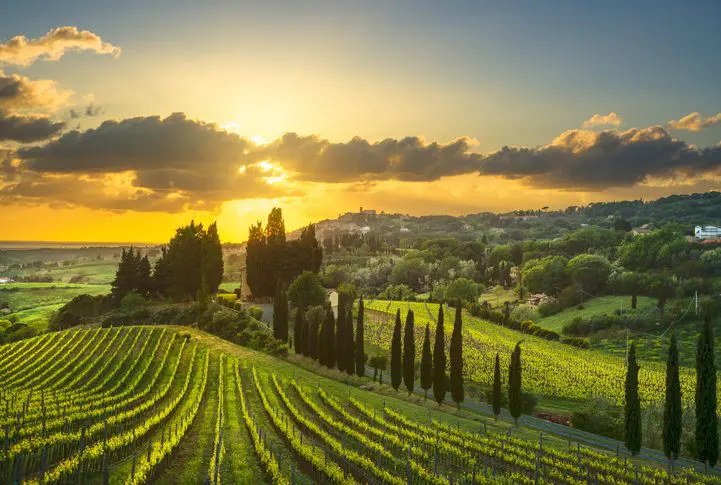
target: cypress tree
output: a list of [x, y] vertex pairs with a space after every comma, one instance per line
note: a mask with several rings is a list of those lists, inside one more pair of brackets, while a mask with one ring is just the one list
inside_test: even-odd
[[521, 414], [521, 387], [522, 383], [521, 364], [521, 353], [520, 342], [518, 342], [515, 347], [512, 353], [509, 369], [508, 395], [509, 399], [509, 410], [511, 415], [516, 423]]
[[279, 281], [276, 287], [276, 294], [273, 303], [273, 337], [286, 343], [288, 339], [288, 309], [286, 293], [283, 289], [281, 282]]
[[310, 355], [311, 339], [311, 324], [307, 320], [306, 314], [303, 314], [301, 322], [302, 324], [301, 330], [302, 340], [303, 345], [302, 348], [302, 354], [307, 357], [311, 356]]
[[345, 295], [341, 294], [339, 295], [337, 312], [338, 312], [336, 333], [335, 334], [335, 346], [337, 353], [337, 366], [340, 371], [344, 371], [346, 367], [346, 362], [345, 358], [347, 350], [345, 349], [346, 343], [346, 336], [345, 338], [346, 326], [345, 299]]
[[627, 369], [627, 374], [625, 384], [625, 442], [627, 449], [631, 452], [633, 456], [636, 456], [640, 450], [641, 444], [641, 415], [640, 400], [638, 392], [638, 379], [639, 367], [636, 358], [635, 344], [631, 343], [628, 356]]
[[494, 375], [492, 397], [492, 403], [494, 416], [497, 421], [501, 408], [501, 386], [500, 363], [499, 354], [497, 353], [495, 358]]
[[354, 341], [353, 314], [352, 316], [352, 304], [349, 304], [345, 322], [346, 327], [344, 332], [345, 336], [345, 342], [344, 349], [345, 355], [344, 357], [346, 361], [345, 365], [345, 369], [348, 374], [351, 375], [355, 373], [355, 363], [356, 359], [355, 354], [356, 349]]
[[359, 305], [356, 328], [355, 357], [356, 360], [355, 365], [356, 374], [361, 377], [365, 377], [365, 365], [364, 342], [364, 305], [362, 295], [359, 301]]
[[401, 360], [401, 323], [400, 308], [397, 311], [391, 346], [391, 386], [397, 391], [402, 381]]
[[678, 458], [680, 447], [680, 443], [682, 427], [682, 414], [681, 393], [679, 375], [679, 359], [675, 329], [672, 329], [670, 346], [666, 369], [666, 390], [663, 423], [663, 432], [664, 454], [669, 460], [669, 464], [671, 472], [673, 471], [673, 461]]
[[714, 338], [711, 316], [707, 315], [704, 320], [697, 347], [696, 362], [696, 371], [697, 375], [696, 386], [696, 429], [695, 434], [698, 459], [706, 465], [712, 467], [716, 464], [718, 457], [718, 425], [716, 411], [716, 371], [714, 347]]
[[296, 312], [294, 323], [294, 347], [296, 354], [302, 354], [304, 349], [303, 336], [303, 307], [297, 307]]
[[319, 333], [318, 321], [313, 321], [308, 328], [309, 329], [308, 336], [309, 334], [308, 343], [309, 341], [308, 349], [310, 357], [315, 360], [319, 360], [319, 351], [318, 347]]
[[424, 391], [424, 400], [427, 400], [427, 393], [433, 384], [433, 363], [430, 344], [430, 334], [429, 325], [427, 324], [425, 332], [422, 350], [422, 354], [420, 372], [420, 379], [421, 387]]
[[459, 300], [457, 304], [454, 326], [450, 346], [450, 380], [451, 394], [453, 400], [459, 408], [464, 399], [463, 366], [462, 345], [462, 306]]
[[335, 346], [336, 342], [335, 335], [335, 318], [332, 309], [328, 306], [326, 317], [324, 324], [325, 330], [325, 337], [323, 343], [325, 347], [324, 353], [325, 357], [325, 365], [329, 368], [334, 368], [336, 365], [336, 350]]
[[443, 308], [441, 303], [439, 310], [436, 327], [435, 338], [433, 353], [433, 391], [435, 399], [441, 406], [445, 397], [447, 381], [446, 374], [446, 363]]
[[403, 343], [403, 379], [409, 394], [413, 393], [415, 376], [415, 353], [414, 312], [409, 309], [407, 315]]

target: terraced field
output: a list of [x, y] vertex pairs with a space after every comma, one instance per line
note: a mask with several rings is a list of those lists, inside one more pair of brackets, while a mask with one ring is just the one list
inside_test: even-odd
[[0, 347], [0, 428], [3, 434], [0, 467], [0, 483], [126, 484], [271, 483], [291, 484], [336, 483], [440, 484], [461, 483], [655, 484], [721, 483], [718, 478], [684, 470], [668, 478], [663, 467], [639, 466], [637, 461], [566, 443], [563, 438], [533, 436], [504, 424], [454, 417], [450, 426], [445, 413], [356, 387], [369, 381], [354, 377], [343, 383], [289, 363], [239, 347], [195, 330], [178, 327], [136, 327], [79, 329], [50, 334]]

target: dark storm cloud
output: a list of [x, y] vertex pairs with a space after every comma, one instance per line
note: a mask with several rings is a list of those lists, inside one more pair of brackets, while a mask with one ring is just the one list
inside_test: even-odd
[[480, 156], [469, 152], [470, 143], [468, 138], [460, 138], [447, 144], [427, 143], [417, 137], [408, 137], [401, 139], [387, 139], [374, 143], [358, 137], [344, 143], [333, 143], [315, 136], [301, 137], [294, 133], [289, 133], [261, 149], [264, 155], [279, 162], [284, 168], [296, 172], [298, 177], [304, 180], [319, 182], [354, 182], [360, 179], [384, 180], [393, 179], [407, 181], [431, 181], [446, 176], [468, 173], [478, 170]]
[[524, 179], [529, 185], [582, 190], [602, 190], [610, 187], [629, 186], [642, 182], [649, 177], [672, 177], [676, 175], [697, 175], [718, 170], [721, 165], [721, 146], [699, 149], [689, 145], [685, 142], [671, 137], [661, 126], [642, 129], [632, 129], [625, 131], [606, 131], [599, 133], [581, 130], [570, 130], [561, 135], [549, 145], [537, 148], [525, 148], [505, 147], [499, 151], [485, 156], [480, 171], [480, 175], [496, 175], [511, 179]]
[[19, 115], [13, 114], [0, 110], [0, 141], [13, 141], [23, 143], [35, 142], [45, 140], [58, 133], [64, 128], [64, 123], [60, 122], [55, 122], [46, 117]]
[[235, 164], [247, 159], [243, 152], [250, 146], [246, 139], [219, 129], [216, 125], [188, 119], [183, 113], [175, 113], [165, 118], [157, 116], [132, 118], [119, 121], [105, 121], [99, 127], [82, 132], [74, 131], [65, 134], [58, 139], [43, 146], [24, 148], [19, 151], [20, 156], [27, 161], [29, 168], [43, 172], [72, 173], [79, 172], [86, 173], [117, 172], [129, 170], [178, 169], [210, 170]]

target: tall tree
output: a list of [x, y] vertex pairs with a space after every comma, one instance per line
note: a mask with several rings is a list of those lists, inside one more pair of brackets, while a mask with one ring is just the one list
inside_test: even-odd
[[147, 254], [139, 260], [137, 268], [138, 275], [137, 276], [136, 290], [142, 295], [147, 297], [151, 295], [153, 286], [153, 282], [151, 276], [151, 266]]
[[171, 277], [171, 286], [168, 290], [170, 294], [181, 298], [196, 299], [199, 294], [202, 281], [201, 261], [202, 259], [201, 248], [205, 233], [202, 224], [196, 225], [192, 220], [189, 225], [178, 228], [169, 243], [167, 256], [169, 260]]
[[279, 281], [276, 288], [276, 295], [273, 302], [273, 335], [275, 339], [287, 342], [288, 338], [288, 308], [286, 292], [283, 288], [282, 283]]
[[521, 351], [520, 342], [518, 342], [515, 347], [511, 355], [511, 360], [509, 368], [508, 388], [509, 408], [510, 413], [516, 423], [521, 414], [522, 409], [521, 400], [522, 376], [521, 367]]
[[265, 293], [265, 281], [267, 277], [266, 271], [267, 249], [265, 234], [261, 221], [256, 224], [250, 226], [248, 240], [246, 247], [246, 279], [253, 296], [267, 296]]
[[641, 411], [640, 400], [638, 390], [638, 379], [639, 367], [636, 358], [636, 354], [635, 343], [631, 343], [628, 355], [627, 370], [627, 374], [625, 384], [625, 440], [626, 448], [631, 452], [633, 456], [636, 456], [640, 450], [641, 444]]
[[403, 379], [409, 394], [413, 393], [415, 377], [415, 343], [414, 320], [414, 312], [409, 309], [407, 315], [403, 343]]
[[[281, 208], [274, 207], [269, 214], [267, 223], [265, 229], [265, 238], [267, 247], [266, 276], [266, 281], [267, 291], [270, 292], [277, 281], [286, 279], [284, 277], [287, 256], [285, 227]], [[287, 285], [290, 281], [285, 281]]]
[[427, 393], [433, 384], [433, 363], [430, 342], [430, 333], [429, 326], [427, 323], [425, 330], [420, 369], [420, 379], [421, 387], [424, 391], [424, 400], [427, 400]]
[[325, 360], [324, 364], [329, 368], [334, 368], [336, 365], [336, 350], [335, 327], [336, 323], [332, 309], [328, 306], [326, 313], [326, 318], [324, 322], [324, 337], [322, 342], [323, 348], [322, 354], [323, 353]]
[[666, 369], [666, 390], [663, 423], [663, 435], [664, 453], [669, 460], [669, 466], [671, 473], [673, 470], [673, 463], [678, 457], [680, 449], [680, 444], [682, 428], [682, 413], [681, 394], [679, 374], [679, 359], [675, 329], [674, 327], [672, 330]]
[[201, 260], [202, 276], [208, 286], [210, 293], [216, 293], [222, 280], [224, 269], [224, 265], [222, 247], [218, 233], [216, 222], [213, 222], [208, 228], [202, 240], [202, 256]]
[[303, 308], [299, 307], [296, 311], [294, 322], [294, 347], [296, 354], [302, 354], [304, 349], [303, 334], [304, 312]]
[[361, 377], [365, 377], [365, 364], [364, 341], [364, 303], [361, 295], [359, 302], [359, 305], [356, 328], [355, 357], [356, 360], [355, 365], [356, 374]]
[[339, 371], [344, 371], [346, 368], [346, 362], [345, 355], [347, 351], [345, 347], [346, 343], [346, 338], [345, 334], [346, 330], [346, 313], [345, 309], [346, 303], [345, 295], [339, 294], [338, 299], [338, 305], [337, 310], [338, 314], [335, 338], [338, 360], [337, 364]]
[[433, 355], [433, 389], [434, 397], [438, 404], [442, 406], [446, 393], [447, 380], [446, 371], [446, 353], [444, 327], [444, 320], [443, 305], [439, 305], [439, 310], [436, 327]]
[[351, 375], [355, 373], [355, 366], [356, 360], [355, 356], [356, 348], [354, 340], [353, 315], [352, 314], [352, 302], [349, 302], [345, 322], [346, 327], [344, 331], [345, 339], [344, 351], [345, 365], [345, 369], [348, 374]]
[[310, 357], [315, 360], [319, 360], [320, 357], [319, 352], [319, 326], [317, 321], [313, 320], [310, 324], [309, 329], [309, 339], [308, 337], [309, 344], [308, 348]]
[[696, 362], [696, 427], [695, 434], [698, 459], [706, 465], [712, 467], [716, 464], [718, 457], [718, 421], [716, 413], [717, 402], [716, 397], [716, 371], [714, 345], [713, 325], [711, 315], [707, 314], [704, 321], [697, 345]]
[[492, 392], [492, 404], [494, 416], [497, 421], [501, 408], [501, 386], [500, 363], [499, 354], [497, 353], [495, 358], [494, 375], [493, 385]]
[[401, 355], [402, 351], [401, 346], [401, 322], [400, 309], [398, 309], [396, 314], [395, 325], [391, 345], [391, 386], [397, 391], [402, 381], [402, 364]]
[[111, 292], [114, 302], [119, 305], [123, 297], [135, 288], [137, 276], [137, 269], [134, 248], [131, 246], [127, 251], [123, 248], [121, 251], [121, 256], [115, 278], [111, 284]]
[[462, 306], [460, 301], [457, 303], [454, 326], [450, 346], [450, 385], [452, 398], [459, 408], [464, 399], [463, 365], [462, 344]]

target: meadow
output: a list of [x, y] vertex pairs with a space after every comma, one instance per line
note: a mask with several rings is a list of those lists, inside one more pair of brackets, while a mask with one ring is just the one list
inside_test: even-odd
[[721, 483], [716, 475], [703, 475], [686, 468], [669, 477], [664, 467], [566, 442], [565, 438], [545, 435], [449, 407], [439, 408], [418, 398], [395, 394], [366, 380], [329, 370], [306, 368], [237, 346], [192, 328], [130, 326], [126, 327], [78, 329], [52, 333], [0, 347], [0, 398], [4, 403], [0, 421], [6, 432], [0, 469], [0, 482], [47, 483], [173, 484], [270, 482], [283, 484], [340, 483], [438, 484], [463, 483], [555, 483], [652, 484]]

